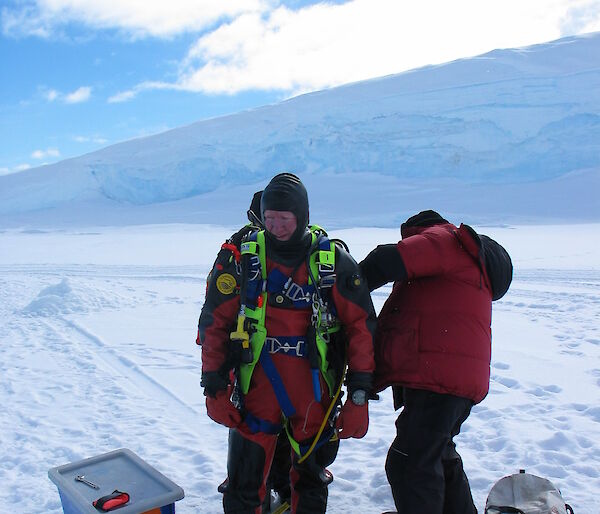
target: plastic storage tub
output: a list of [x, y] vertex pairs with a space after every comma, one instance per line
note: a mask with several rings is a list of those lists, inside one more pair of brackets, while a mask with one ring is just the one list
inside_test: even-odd
[[[114, 510], [117, 514], [175, 514], [175, 502], [185, 497], [183, 489], [163, 475], [129, 449], [118, 449], [111, 452], [54, 468], [48, 470], [48, 476], [57, 487], [60, 495], [64, 514], [84, 514], [89, 513], [98, 514], [98, 510], [92, 505], [93, 501], [117, 490], [128, 493], [130, 497], [129, 503]], [[83, 476], [98, 488], [76, 480], [76, 476]]]

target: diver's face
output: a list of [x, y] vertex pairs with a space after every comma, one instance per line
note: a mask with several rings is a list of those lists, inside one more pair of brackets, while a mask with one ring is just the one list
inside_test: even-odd
[[265, 210], [263, 214], [265, 226], [266, 230], [270, 233], [277, 239], [281, 241], [288, 241], [294, 233], [297, 227], [297, 223], [296, 216], [290, 211], [285, 211]]

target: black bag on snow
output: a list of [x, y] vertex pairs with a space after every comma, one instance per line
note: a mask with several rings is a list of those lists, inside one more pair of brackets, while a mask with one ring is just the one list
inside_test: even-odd
[[487, 273], [491, 282], [492, 290], [492, 300], [495, 301], [503, 297], [507, 292], [512, 281], [513, 273], [513, 267], [511, 259], [507, 251], [498, 243], [487, 235], [478, 234], [482, 244], [483, 256]]
[[486, 501], [485, 514], [574, 514], [572, 509], [564, 500], [560, 491], [548, 480], [525, 472], [522, 469], [519, 473], [504, 477], [494, 484]]

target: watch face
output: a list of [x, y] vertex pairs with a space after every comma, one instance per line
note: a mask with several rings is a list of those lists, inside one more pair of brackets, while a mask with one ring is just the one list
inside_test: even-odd
[[366, 403], [367, 399], [366, 391], [362, 390], [359, 389], [354, 391], [351, 398], [353, 403], [357, 405], [363, 405]]

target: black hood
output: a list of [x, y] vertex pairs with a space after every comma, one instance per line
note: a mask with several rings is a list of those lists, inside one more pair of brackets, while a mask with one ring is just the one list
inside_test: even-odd
[[309, 218], [309, 208], [307, 191], [298, 177], [290, 173], [282, 173], [275, 176], [266, 187], [262, 193], [261, 204], [261, 216], [264, 225], [264, 214], [265, 210], [283, 211], [290, 211], [296, 216], [297, 224], [296, 230], [289, 241], [294, 242], [300, 240], [307, 229]]
[[420, 229], [440, 224], [450, 223], [438, 213], [432, 210], [425, 210], [407, 219], [401, 226], [401, 233], [403, 238], [419, 233]]
[[289, 173], [281, 173], [273, 177], [262, 193], [261, 204], [261, 216], [264, 226], [264, 210], [289, 211], [296, 215], [297, 226], [296, 230], [288, 241], [279, 241], [266, 230], [266, 234], [271, 246], [276, 253], [287, 258], [303, 257], [310, 245], [310, 237], [307, 238], [309, 217], [309, 210], [308, 195], [305, 187], [296, 175]]

